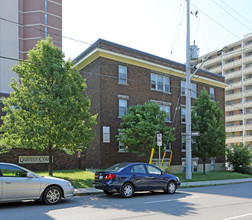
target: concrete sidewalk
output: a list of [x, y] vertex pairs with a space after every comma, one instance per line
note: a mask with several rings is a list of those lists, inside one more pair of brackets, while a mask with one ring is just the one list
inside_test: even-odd
[[[181, 184], [181, 188], [185, 187], [189, 187], [206, 186], [221, 185], [230, 184], [241, 183], [252, 182], [252, 178], [246, 178], [242, 179], [238, 179], [222, 180], [210, 181], [192, 182], [182, 182]], [[87, 195], [103, 193], [103, 192], [104, 191], [93, 188], [78, 188], [74, 190], [74, 195]]]

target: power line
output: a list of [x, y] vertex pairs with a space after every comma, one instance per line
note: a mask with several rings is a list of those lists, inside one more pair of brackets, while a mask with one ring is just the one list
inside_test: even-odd
[[[232, 32], [224, 26], [212, 18], [204, 12], [202, 10], [198, 9], [198, 11], [200, 11], [202, 13], [215, 23], [227, 31], [240, 40], [241, 40], [241, 38]], [[193, 7], [198, 8], [198, 7], [194, 5], [191, 3], [190, 3]]]
[[[0, 20], [4, 20], [3, 21], [11, 23], [16, 24], [25, 28], [27, 28], [37, 30], [43, 33], [46, 33], [45, 31], [40, 29], [40, 28], [33, 27], [26, 25], [23, 24], [12, 20], [6, 19], [2, 17], [0, 17]], [[49, 35], [53, 35], [59, 37], [60, 37], [74, 41], [85, 44], [89, 45], [93, 45], [89, 43], [84, 41], [74, 39], [74, 38], [69, 37], [65, 36], [50, 32], [47, 32]]]
[[246, 27], [250, 32], [252, 29], [250, 28], [238, 19], [236, 18], [224, 8], [214, 0], [212, 0], [213, 2], [227, 13], [241, 24]]
[[246, 21], [251, 24], [252, 24], [252, 21], [251, 23], [248, 19], [247, 21], [247, 18], [246, 18], [238, 12], [231, 7], [229, 7], [231, 6], [227, 4], [222, 0], [220, 1], [233, 11]]

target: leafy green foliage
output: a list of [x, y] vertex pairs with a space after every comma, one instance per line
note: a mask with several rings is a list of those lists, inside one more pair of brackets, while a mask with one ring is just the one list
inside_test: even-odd
[[90, 141], [94, 136], [92, 128], [96, 123], [96, 116], [92, 116], [89, 111], [90, 107], [90, 100], [85, 93], [86, 84], [77, 70], [73, 66], [73, 62], [64, 60], [64, 55], [61, 49], [53, 45], [52, 39], [49, 37], [45, 40], [39, 41], [34, 49], [29, 51], [27, 61], [21, 61], [13, 67], [13, 71], [19, 76], [20, 82], [13, 80], [11, 87], [13, 90], [8, 98], [3, 99], [4, 107], [3, 111], [6, 111], [6, 115], [2, 117], [3, 123], [0, 131], [4, 133], [0, 137], [5, 146], [30, 148], [40, 150], [48, 149], [49, 157], [54, 149], [62, 150], [69, 153], [80, 150], [87, 146]]
[[161, 111], [159, 105], [152, 102], [147, 102], [143, 105], [138, 105], [129, 107], [127, 112], [122, 118], [123, 122], [121, 124], [120, 135], [119, 133], [118, 139], [124, 146], [128, 146], [128, 151], [137, 154], [141, 157], [142, 156], [149, 156], [151, 152], [151, 148], [155, 147], [157, 151], [158, 147], [156, 145], [156, 132], [159, 131], [162, 135], [162, 143], [166, 144], [169, 142], [173, 142], [175, 139], [173, 132], [175, 130], [170, 127], [166, 126], [165, 121], [167, 114], [163, 111]]
[[230, 147], [228, 147], [226, 148], [227, 156], [227, 161], [231, 166], [236, 172], [252, 174], [252, 169], [250, 164], [252, 163], [252, 149], [251, 145], [248, 144], [244, 145], [242, 143], [240, 144], [236, 144]]
[[210, 101], [209, 95], [205, 89], [203, 89], [197, 100], [195, 100], [193, 104], [192, 119], [192, 131], [200, 131], [200, 136], [193, 137], [192, 151], [194, 156], [196, 156], [202, 159], [204, 164], [204, 174], [205, 172], [205, 163], [207, 158], [223, 155], [225, 154], [225, 140], [226, 136], [224, 123], [223, 120], [223, 114], [222, 110], [218, 107], [218, 103]]

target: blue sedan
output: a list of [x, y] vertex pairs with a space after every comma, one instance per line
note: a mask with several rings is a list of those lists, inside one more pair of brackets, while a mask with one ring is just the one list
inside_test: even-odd
[[162, 190], [166, 193], [172, 194], [176, 192], [176, 189], [180, 187], [180, 182], [179, 178], [173, 175], [168, 174], [155, 166], [150, 164], [144, 163], [120, 163], [112, 166], [104, 171], [99, 171], [95, 173], [95, 179], [93, 184], [96, 189], [100, 189], [104, 191], [107, 195], [111, 195], [114, 193], [120, 193], [122, 197], [127, 198], [133, 196], [134, 192], [139, 191], [149, 191]]

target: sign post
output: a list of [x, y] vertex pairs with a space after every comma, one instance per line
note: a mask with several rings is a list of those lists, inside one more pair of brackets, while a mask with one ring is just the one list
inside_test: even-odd
[[160, 166], [160, 160], [161, 156], [160, 152], [160, 148], [162, 145], [162, 134], [161, 133], [157, 133], [157, 146], [159, 146], [159, 168]]

